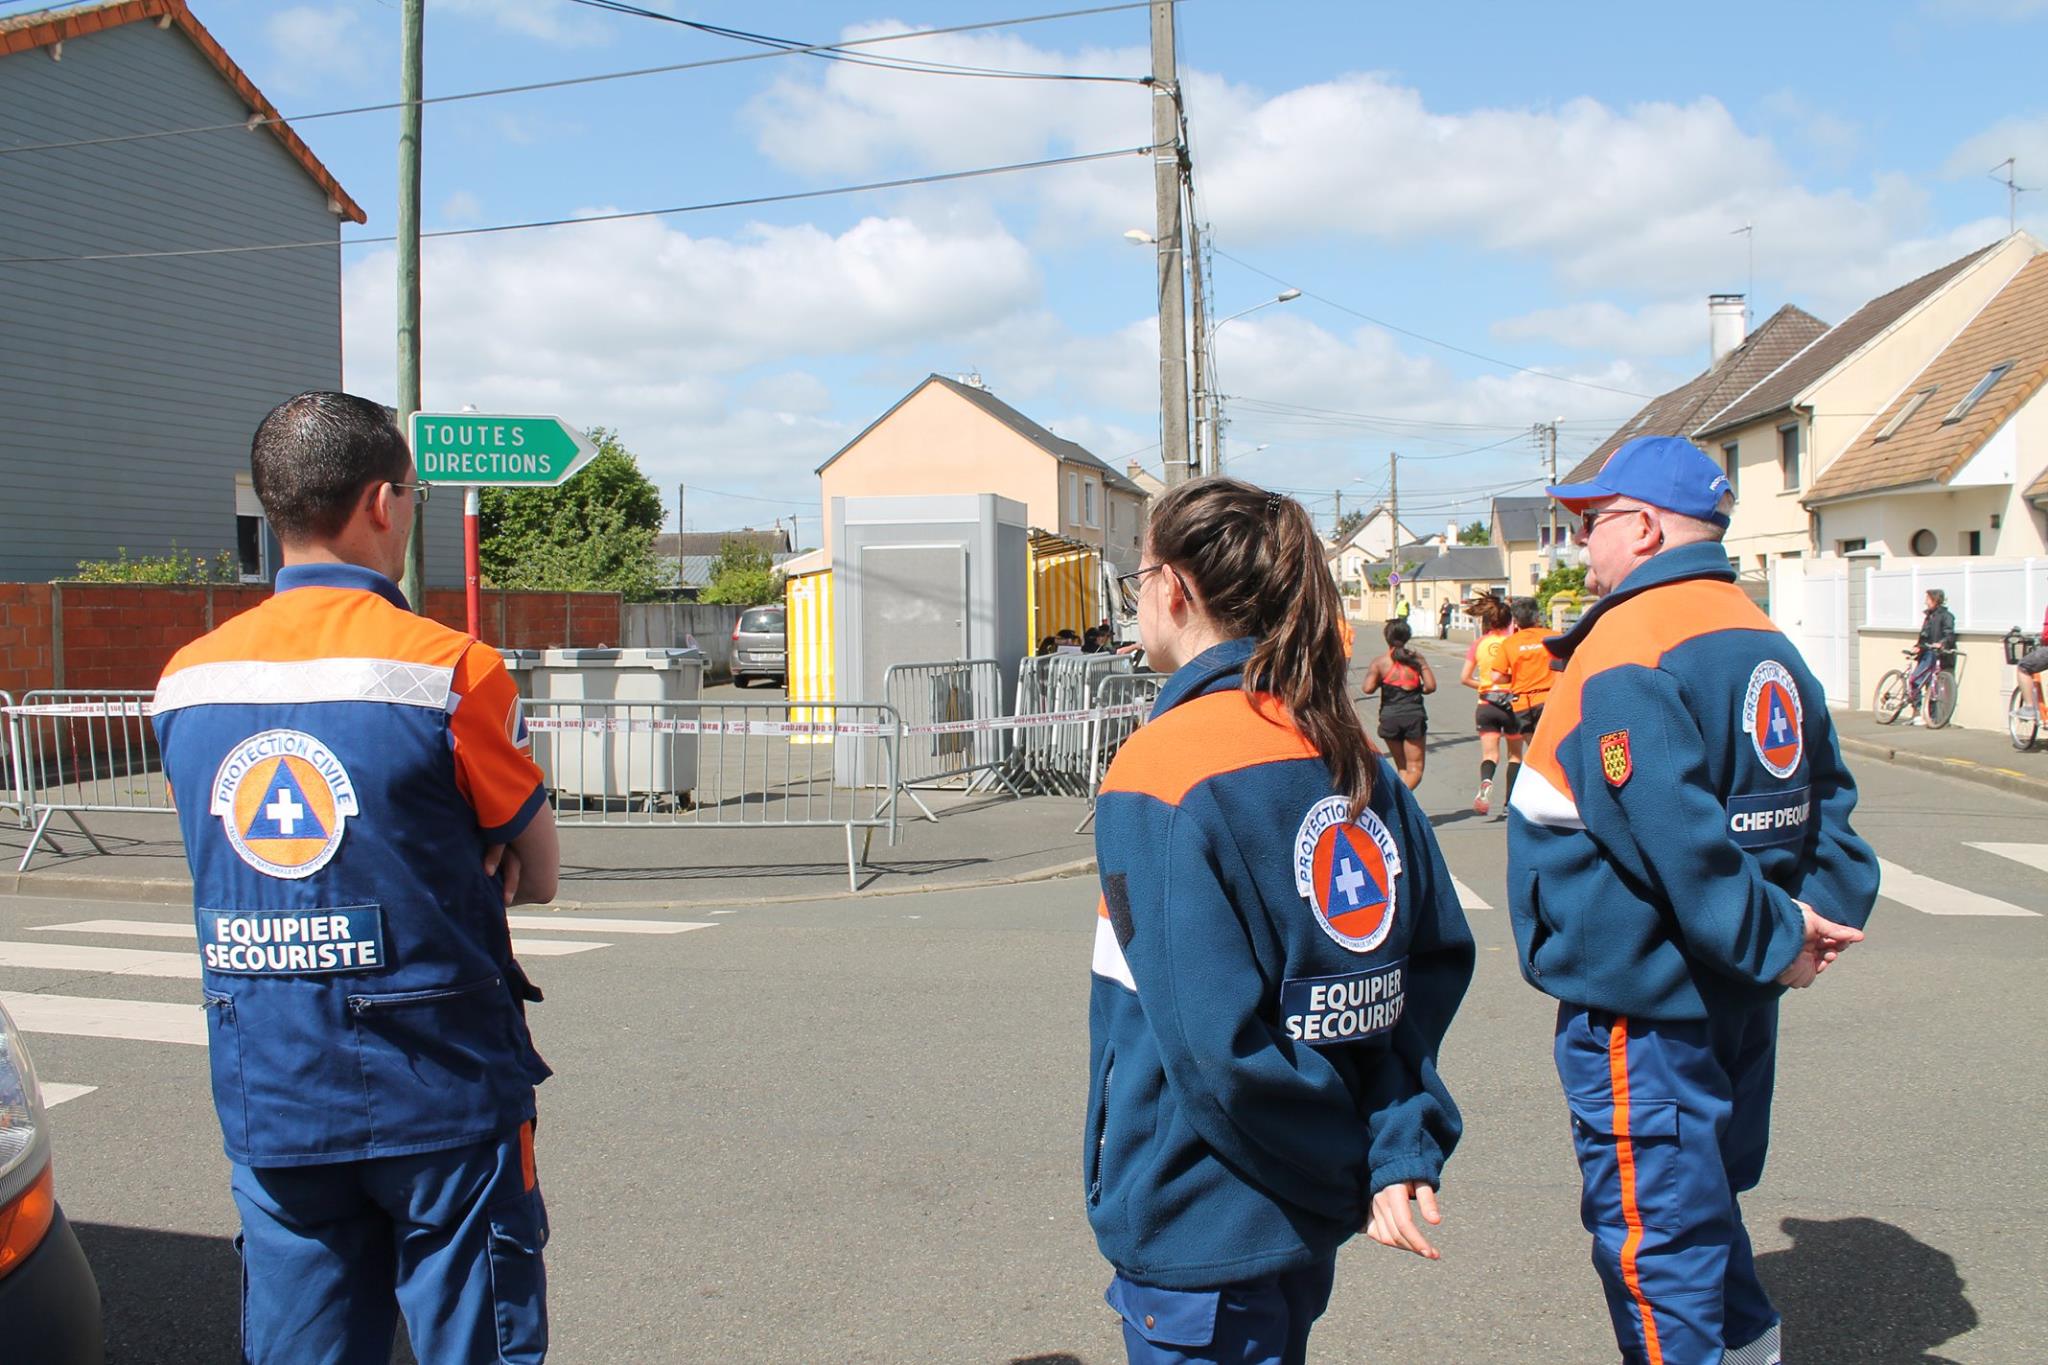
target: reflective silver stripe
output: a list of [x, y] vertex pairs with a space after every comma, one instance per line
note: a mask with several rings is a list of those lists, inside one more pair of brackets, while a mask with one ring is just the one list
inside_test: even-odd
[[195, 665], [164, 677], [155, 694], [154, 707], [157, 714], [195, 705], [360, 701], [374, 701], [446, 711], [451, 708], [453, 668], [371, 658], [331, 658], [293, 662], [237, 661]]
[[1516, 779], [1510, 809], [1534, 823], [1554, 828], [1582, 830], [1585, 826], [1575, 802], [1566, 794], [1557, 790], [1541, 772], [1525, 763]]
[[1781, 1365], [1781, 1324], [1775, 1324], [1753, 1342], [1738, 1348], [1724, 1348], [1722, 1359], [1723, 1365]]
[[1098, 914], [1092, 966], [1093, 973], [1115, 981], [1134, 992], [1137, 988], [1110, 920]]

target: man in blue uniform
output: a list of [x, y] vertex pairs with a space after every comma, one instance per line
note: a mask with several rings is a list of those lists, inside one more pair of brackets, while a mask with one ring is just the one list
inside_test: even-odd
[[285, 553], [274, 596], [176, 654], [158, 687], [154, 719], [192, 870], [214, 1093], [242, 1226], [244, 1359], [255, 1363], [386, 1365], [401, 1309], [422, 1362], [542, 1361], [548, 1344], [542, 1248], [548, 1231], [534, 1164], [535, 1085], [549, 1074], [526, 1029], [524, 1002], [540, 999], [511, 954], [506, 906], [553, 898], [559, 858], [555, 829], [511, 681], [493, 649], [410, 613], [396, 586], [420, 488], [404, 438], [384, 407], [342, 393], [304, 393], [277, 407], [257, 429], [252, 450], [253, 485]]
[[1732, 494], [1725, 474], [1697, 447], [1677, 437], [1644, 437], [1623, 444], [1591, 482], [1547, 490], [1580, 518], [1591, 588], [1604, 596], [1551, 651], [1564, 660], [1510, 802], [1509, 891], [1522, 972], [1533, 985], [1560, 1000], [1554, 1047], [1584, 1181], [1582, 1208], [1625, 1362], [1772, 1365], [1779, 1360], [1780, 1320], [1758, 1280], [1737, 1197], [1760, 1180], [1768, 1135], [1780, 993], [1810, 984], [1860, 933], [1877, 895], [1876, 857], [1849, 825], [1856, 789], [1842, 762], [1822, 690], [1791, 645], [1737, 587], [1721, 542]]

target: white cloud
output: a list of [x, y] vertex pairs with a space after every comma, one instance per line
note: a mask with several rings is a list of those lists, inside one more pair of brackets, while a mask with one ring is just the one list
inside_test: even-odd
[[1605, 300], [1582, 301], [1538, 310], [1495, 322], [1489, 330], [1496, 339], [1515, 342], [1533, 341], [1548, 342], [1575, 350], [1662, 357], [1704, 357], [1707, 341], [1707, 317], [1705, 300], [1657, 302], [1630, 311]]
[[2029, 116], [2014, 116], [2003, 119], [1962, 142], [1950, 155], [1943, 166], [1943, 174], [1951, 179], [1964, 179], [1977, 176], [1994, 176], [2002, 180], [2005, 173], [2000, 164], [2008, 158], [2016, 158], [2019, 184], [2048, 186], [2048, 112]]
[[295, 6], [274, 12], [264, 23], [264, 32], [273, 53], [273, 60], [264, 70], [264, 79], [273, 92], [304, 95], [329, 86], [353, 84], [369, 76], [371, 58], [382, 46], [363, 30], [359, 14], [351, 9]]
[[430, 14], [453, 14], [494, 24], [511, 32], [553, 44], [582, 46], [608, 43], [618, 24], [647, 24], [653, 22], [624, 16], [605, 16], [587, 7], [570, 4], [565, 0], [434, 0]]
[[[423, 390], [426, 406], [557, 412], [575, 423], [614, 425], [666, 486], [685, 474], [741, 492], [814, 489], [809, 471], [856, 430], [815, 376], [790, 368], [797, 357], [884, 356], [946, 337], [984, 331], [1035, 303], [1040, 283], [1024, 246], [995, 227], [950, 225], [932, 228], [897, 218], [868, 218], [834, 236], [813, 227], [751, 226], [732, 238], [694, 237], [659, 222], [640, 220], [426, 244]], [[394, 256], [381, 251], [348, 262], [344, 282], [345, 358], [351, 388], [387, 400], [394, 390]]]
[[477, 223], [482, 218], [482, 205], [477, 196], [470, 191], [458, 189], [447, 196], [440, 206], [440, 217], [448, 223], [467, 225]]

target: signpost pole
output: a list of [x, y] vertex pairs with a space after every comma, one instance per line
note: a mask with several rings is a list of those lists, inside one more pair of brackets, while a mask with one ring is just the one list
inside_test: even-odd
[[480, 639], [480, 487], [470, 486], [464, 492], [464, 536], [467, 631], [472, 638]]

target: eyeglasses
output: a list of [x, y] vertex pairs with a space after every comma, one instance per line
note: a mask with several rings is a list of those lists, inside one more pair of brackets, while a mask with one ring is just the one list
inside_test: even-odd
[[389, 486], [403, 492], [411, 492], [416, 506], [424, 506], [429, 502], [432, 486], [422, 483], [407, 483], [391, 481]]
[[1144, 580], [1147, 576], [1168, 567], [1163, 562], [1129, 573], [1121, 575], [1115, 580], [1123, 615], [1135, 615]]
[[1597, 509], [1590, 509], [1580, 513], [1578, 535], [1581, 541], [1589, 539], [1597, 522], [1605, 517], [1647, 512], [1648, 509], [1641, 507], [1608, 507]]

